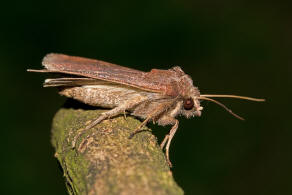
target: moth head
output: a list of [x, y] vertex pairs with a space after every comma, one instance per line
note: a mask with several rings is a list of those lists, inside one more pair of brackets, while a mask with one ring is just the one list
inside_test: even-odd
[[197, 96], [189, 96], [191, 97], [187, 97], [183, 98], [181, 112], [181, 114], [189, 118], [193, 116], [201, 116], [201, 110], [204, 108], [200, 106], [200, 102], [199, 101], [196, 97]]
[[203, 108], [200, 104], [200, 99], [199, 101], [200, 93], [200, 92], [198, 88], [193, 86], [186, 90], [185, 89], [185, 94], [183, 95], [182, 100], [181, 114], [188, 118], [192, 117], [193, 116], [201, 116], [201, 112], [203, 109]]
[[204, 108], [200, 106], [200, 102], [199, 98], [200, 96], [200, 92], [198, 88], [193, 85], [193, 82], [191, 78], [187, 75], [183, 75], [180, 79], [179, 86], [179, 95], [180, 93], [182, 99], [181, 106], [181, 115], [183, 115], [188, 118], [189, 118], [193, 116], [201, 116], [201, 110]]

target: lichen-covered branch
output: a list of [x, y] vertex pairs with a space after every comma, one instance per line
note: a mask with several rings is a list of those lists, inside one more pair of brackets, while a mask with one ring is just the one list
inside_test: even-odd
[[68, 190], [70, 194], [159, 194], [183, 194], [182, 190], [175, 182], [162, 152], [155, 137], [151, 134], [150, 130], [142, 132], [129, 139], [129, 136], [141, 122], [131, 117], [120, 116], [112, 119], [106, 120], [90, 130], [84, 131], [85, 124], [87, 124], [104, 111], [100, 110], [90, 110], [67, 108], [63, 108], [58, 111], [53, 120], [52, 133], [52, 143], [56, 151], [56, 156], [63, 170]]

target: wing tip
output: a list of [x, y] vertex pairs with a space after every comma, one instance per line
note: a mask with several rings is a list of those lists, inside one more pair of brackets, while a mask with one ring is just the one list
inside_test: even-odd
[[66, 57], [68, 56], [63, 54], [57, 53], [47, 53], [49, 54], [45, 55], [42, 61], [42, 65], [49, 70], [57, 70], [55, 66], [54, 66], [56, 62], [56, 61], [60, 60], [60, 57]]

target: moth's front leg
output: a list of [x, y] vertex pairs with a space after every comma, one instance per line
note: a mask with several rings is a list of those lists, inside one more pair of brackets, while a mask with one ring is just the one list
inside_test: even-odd
[[[155, 119], [156, 119], [162, 116], [159, 116], [164, 114], [169, 107], [173, 104], [173, 100], [158, 104], [152, 109], [154, 110], [147, 109], [148, 113], [145, 118], [145, 119], [129, 137], [130, 139], [136, 134], [142, 131], [143, 131], [142, 128], [144, 126], [151, 120], [155, 123]], [[160, 120], [159, 118], [158, 120]], [[167, 124], [169, 124], [168, 122]]]
[[169, 157], [169, 150], [171, 142], [178, 128], [179, 122], [178, 120], [172, 117], [168, 116], [163, 116], [162, 118], [158, 120], [158, 123], [162, 125], [173, 124], [173, 125], [170, 131], [169, 130], [169, 134], [166, 135], [164, 139], [161, 143], [160, 147], [163, 149], [166, 143], [165, 152], [166, 158], [168, 163], [171, 168], [172, 166], [172, 164]]
[[165, 150], [167, 160], [170, 167], [172, 167], [172, 164], [169, 157], [169, 149], [172, 139], [176, 132], [178, 128], [179, 122], [176, 118], [175, 120], [175, 124], [171, 129], [169, 133], [168, 140], [166, 146], [166, 152]]

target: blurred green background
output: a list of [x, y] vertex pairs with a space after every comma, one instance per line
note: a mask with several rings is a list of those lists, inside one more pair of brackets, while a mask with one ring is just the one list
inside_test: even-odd
[[[25, 72], [27, 68], [41, 69], [41, 58], [47, 53], [55, 52], [99, 59], [146, 71], [155, 68], [167, 69], [177, 64], [193, 78], [195, 85], [199, 87], [202, 93], [235, 94], [266, 98], [268, 102], [262, 103], [248, 102], [240, 100], [223, 100], [232, 110], [246, 118], [244, 122], [236, 119], [213, 103], [202, 103], [205, 108], [202, 117], [188, 120], [181, 118], [180, 127], [171, 145], [171, 158], [174, 165], [173, 172], [175, 179], [187, 194], [221, 195], [232, 194], [244, 195], [249, 194], [281, 195], [292, 194], [291, 172], [291, 89], [292, 85], [291, 48], [292, 44], [291, 5], [282, 1], [271, 3], [264, 1], [202, 1], [171, 0], [125, 1], [29, 1], [2, 2], [0, 15], [1, 21], [0, 40], [1, 90], [1, 183], [1, 194], [66, 194], [62, 174], [55, 158], [53, 149], [50, 143], [50, 124], [55, 112], [61, 107], [66, 99], [59, 96], [56, 89], [43, 89], [41, 85], [46, 75]], [[151, 125], [159, 137], [168, 132], [169, 128]]]

